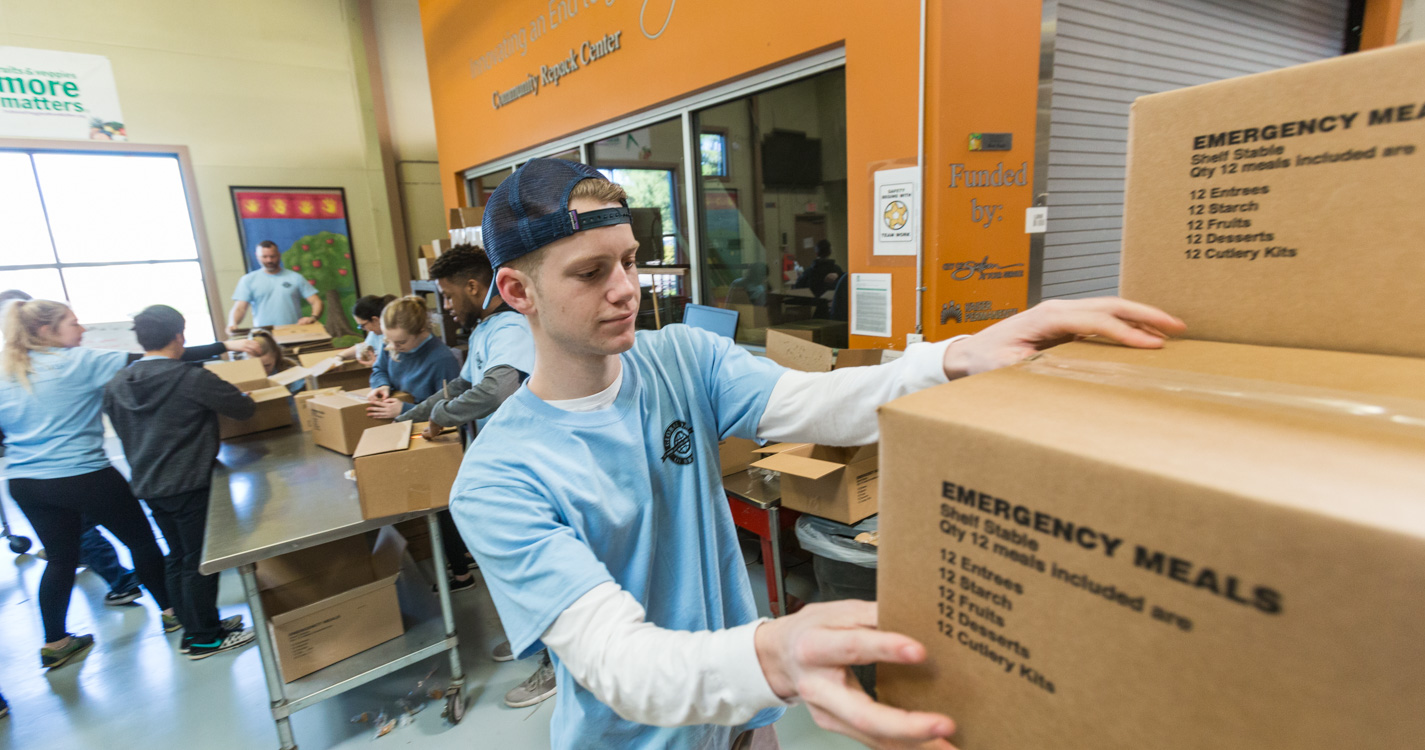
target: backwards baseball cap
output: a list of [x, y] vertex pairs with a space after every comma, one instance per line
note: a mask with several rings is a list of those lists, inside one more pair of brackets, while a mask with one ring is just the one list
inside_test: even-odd
[[[620, 207], [581, 212], [569, 209], [569, 196], [575, 185], [586, 179], [608, 180], [593, 167], [577, 162], [541, 157], [527, 162], [497, 186], [487, 203], [482, 220], [482, 237], [485, 251], [494, 269], [558, 240], [582, 231], [599, 227], [631, 223], [631, 215], [626, 203]], [[497, 289], [492, 281], [484, 304], [488, 307]]]

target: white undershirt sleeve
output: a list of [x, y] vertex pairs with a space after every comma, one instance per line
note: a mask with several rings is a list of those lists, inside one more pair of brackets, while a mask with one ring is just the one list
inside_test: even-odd
[[724, 630], [693, 632], [663, 629], [645, 621], [645, 611], [632, 595], [608, 581], [593, 588], [569, 606], [543, 634], [542, 639], [576, 681], [625, 720], [656, 726], [711, 724], [733, 726], [745, 723], [763, 709], [786, 705], [769, 687], [756, 654], [754, 636], [760, 621]]
[[892, 400], [926, 388], [948, 382], [943, 365], [945, 350], [961, 336], [940, 342], [915, 344], [908, 347], [902, 357], [893, 362], [877, 366], [855, 367], [824, 373], [790, 371], [782, 375], [774, 387], [758, 426], [757, 437], [764, 440], [783, 442], [806, 442], [837, 446], [855, 446], [872, 444], [880, 438], [876, 409]]

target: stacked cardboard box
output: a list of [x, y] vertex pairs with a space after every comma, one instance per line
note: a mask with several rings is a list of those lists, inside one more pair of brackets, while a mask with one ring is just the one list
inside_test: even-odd
[[931, 655], [923, 667], [881, 667], [878, 692], [894, 705], [945, 712], [958, 719], [961, 750], [1041, 748], [1414, 748], [1425, 733], [1425, 645], [1418, 623], [1425, 606], [1425, 359], [1364, 353], [1425, 355], [1425, 256], [1417, 251], [1425, 222], [1418, 111], [1425, 46], [1414, 44], [1140, 99], [1133, 112], [1124, 262], [1124, 292], [1182, 315], [1199, 341], [1172, 341], [1162, 350], [1140, 351], [1087, 342], [1056, 348], [1016, 367], [965, 379], [896, 401], [883, 409], [879, 625], [922, 640]]
[[290, 425], [292, 421], [292, 398], [288, 386], [305, 376], [296, 368], [278, 373], [269, 378], [259, 360], [252, 359], [205, 363], [205, 367], [249, 395], [256, 404], [257, 410], [252, 418], [240, 421], [219, 416], [220, 440]]
[[390, 424], [366, 429], [353, 455], [357, 485], [363, 517], [369, 519], [384, 518], [414, 511], [446, 507], [463, 455], [463, 447], [458, 433], [453, 430], [428, 441], [420, 433], [426, 428], [426, 423], [395, 422]]
[[[333, 394], [313, 397], [306, 401], [306, 407], [311, 416], [314, 439], [317, 444], [346, 455], [351, 455], [355, 452], [364, 432], [369, 428], [381, 425], [390, 424], [393, 420], [373, 418], [367, 415], [369, 388], [355, 391], [338, 392]], [[410, 402], [412, 398], [407, 394], [397, 392], [392, 395], [399, 400]]]

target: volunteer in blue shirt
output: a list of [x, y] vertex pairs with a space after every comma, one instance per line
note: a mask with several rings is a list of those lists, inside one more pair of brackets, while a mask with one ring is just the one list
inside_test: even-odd
[[365, 295], [358, 299], [352, 309], [353, 317], [366, 335], [365, 340], [337, 353], [343, 360], [355, 360], [365, 366], [373, 366], [385, 342], [380, 318], [385, 306], [397, 298], [393, 295], [378, 296], [374, 295]]
[[[258, 245], [257, 256], [262, 268], [241, 277], [232, 297], [235, 303], [230, 313], [227, 331], [231, 335], [239, 326], [251, 306], [253, 314], [253, 327], [315, 323], [322, 317], [323, 304], [317, 289], [298, 272], [282, 268], [280, 251], [273, 241], [263, 241]], [[305, 299], [311, 307], [310, 315], [301, 317], [301, 303]]]
[[551, 720], [553, 748], [724, 748], [775, 743], [770, 727], [790, 699], [805, 701], [818, 724], [875, 746], [908, 745], [945, 748], [955, 725], [943, 715], [904, 711], [874, 703], [847, 674], [846, 666], [878, 662], [915, 663], [926, 658], [923, 646], [901, 635], [876, 631], [876, 604], [849, 600], [812, 606], [777, 620], [759, 621], [720, 477], [717, 441], [728, 436], [852, 445], [877, 440], [876, 406], [914, 390], [1013, 363], [1053, 343], [1095, 333], [1135, 346], [1155, 347], [1184, 326], [1156, 309], [1116, 299], [1046, 303], [969, 337], [912, 346], [893, 364], [812, 374], [788, 371], [710, 333], [680, 325], [634, 334], [640, 287], [634, 262], [637, 248], [623, 191], [584, 164], [536, 158], [499, 185], [484, 211], [483, 235], [501, 298], [529, 320], [537, 351], [535, 373], [494, 415], [468, 451], [452, 493], [451, 510], [478, 560], [517, 656], [546, 646], [553, 652], [562, 695]]
[[405, 391], [417, 401], [422, 401], [441, 391], [446, 384], [459, 377], [460, 364], [450, 348], [432, 334], [428, 308], [421, 297], [411, 296], [398, 299], [388, 304], [381, 313], [386, 344], [376, 360], [370, 380], [368, 416], [392, 420], [413, 405], [390, 397], [392, 390]]
[[[39, 599], [46, 641], [40, 652], [42, 667], [57, 668], [85, 652], [93, 643], [92, 635], [70, 635], [66, 629], [67, 610], [79, 557], [83, 517], [104, 526], [129, 548], [138, 577], [162, 611], [163, 631], [174, 632], [182, 626], [168, 604], [163, 558], [147, 519], [123, 476], [112, 467], [103, 448], [103, 427], [100, 416], [103, 388], [115, 373], [142, 355], [79, 347], [84, 330], [68, 306], [45, 300], [18, 300], [0, 307], [4, 344], [0, 365], [0, 430], [4, 435], [10, 495], [28, 518], [49, 557], [40, 584]], [[234, 350], [256, 355], [255, 342], [241, 341], [185, 349], [183, 359], [203, 359]]]

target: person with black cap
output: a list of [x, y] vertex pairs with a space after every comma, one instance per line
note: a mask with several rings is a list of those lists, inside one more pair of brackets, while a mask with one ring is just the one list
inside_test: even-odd
[[[1114, 298], [1044, 304], [970, 336], [912, 346], [894, 363], [822, 373], [792, 372], [739, 348], [731, 340], [682, 325], [634, 333], [640, 292], [635, 259], [637, 248], [623, 191], [588, 165], [536, 158], [502, 182], [486, 204], [482, 234], [501, 298], [529, 320], [538, 358], [532, 376], [491, 418], [465, 458], [451, 496], [451, 510], [476, 556], [517, 655], [548, 646], [562, 687], [551, 725], [553, 747], [687, 748], [776, 747], [771, 727], [791, 700], [805, 701], [818, 724], [869, 744], [947, 748], [955, 724], [943, 715], [903, 711], [874, 702], [846, 672], [850, 664], [922, 662], [926, 649], [910, 638], [876, 630], [876, 604], [857, 600], [817, 604], [775, 620], [759, 620], [722, 485], [717, 445], [724, 436], [856, 446], [878, 440], [877, 407], [893, 398], [955, 378], [1011, 364], [1058, 342], [1096, 334], [1138, 347], [1156, 347], [1184, 326], [1157, 309]], [[811, 406], [837, 402], [834, 413]]]
[[253, 631], [243, 629], [241, 615], [221, 621], [217, 608], [218, 576], [199, 573], [208, 506], [212, 469], [219, 450], [218, 415], [240, 420], [252, 417], [256, 406], [246, 394], [205, 368], [183, 363], [185, 319], [176, 309], [156, 304], [135, 315], [133, 330], [146, 355], [133, 365], [118, 372], [104, 389], [103, 408], [122, 444], [131, 469], [130, 485], [135, 495], [146, 502], [169, 547], [165, 569], [166, 584], [175, 613], [184, 630], [179, 649], [193, 661], [241, 647], [255, 639]]

